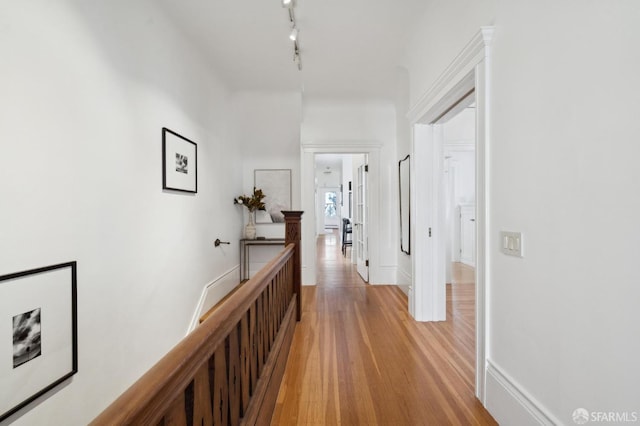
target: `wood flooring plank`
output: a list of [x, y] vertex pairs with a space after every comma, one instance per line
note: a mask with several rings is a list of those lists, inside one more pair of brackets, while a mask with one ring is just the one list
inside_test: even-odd
[[319, 239], [318, 252], [318, 286], [302, 288], [302, 318], [295, 332], [287, 366], [276, 404], [271, 425], [493, 425], [497, 424], [474, 396], [475, 374], [475, 286], [468, 280], [473, 277], [473, 270], [465, 269], [453, 277], [465, 282], [447, 286], [447, 321], [436, 323], [417, 323], [408, 315], [407, 298], [397, 286], [373, 286], [365, 284], [350, 263], [342, 255], [335, 233]]

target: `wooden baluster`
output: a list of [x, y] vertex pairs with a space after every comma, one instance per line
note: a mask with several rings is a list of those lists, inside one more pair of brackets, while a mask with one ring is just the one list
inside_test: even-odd
[[251, 354], [249, 334], [249, 311], [242, 318], [241, 322], [240, 339], [241, 362], [240, 381], [242, 400], [242, 416], [245, 412], [249, 403], [250, 393], [250, 366]]
[[275, 317], [276, 325], [275, 323], [276, 333], [278, 329], [279, 331], [281, 320], [281, 277], [279, 272], [275, 278], [275, 303], [274, 307], [275, 313]]
[[238, 335], [239, 329], [237, 325], [231, 332], [229, 336], [229, 359], [228, 372], [229, 388], [230, 424], [234, 426], [239, 425], [241, 403], [240, 394], [240, 371], [241, 365], [240, 358], [239, 337]]
[[[291, 259], [287, 262], [288, 264], [288, 272], [289, 276], [288, 287], [288, 296], [289, 300], [295, 294], [294, 285], [294, 270], [293, 259]], [[300, 303], [299, 300], [298, 303]]]
[[261, 301], [263, 306], [261, 322], [261, 328], [263, 332], [263, 355], [264, 357], [263, 362], [265, 362], [268, 356], [269, 349], [268, 346], [268, 314], [267, 310], [268, 292], [268, 287], [265, 287], [265, 289], [262, 296], [263, 296]]
[[199, 425], [203, 424], [208, 425], [212, 424], [213, 418], [212, 420], [211, 391], [211, 387], [209, 381], [209, 366], [207, 362], [199, 369], [194, 378], [194, 424]]
[[269, 307], [269, 332], [270, 336], [269, 339], [270, 345], [269, 343], [270, 351], [273, 344], [275, 337], [276, 322], [275, 317], [275, 311], [276, 313], [275, 304], [275, 283], [273, 279], [269, 285], [270, 290]]
[[257, 304], [255, 301], [251, 306], [249, 312], [249, 336], [250, 358], [250, 377], [251, 383], [250, 394], [253, 395], [255, 390], [258, 378], [258, 352], [257, 323], [258, 319]]
[[179, 396], [174, 401], [168, 409], [161, 423], [159, 423], [163, 426], [187, 426], [186, 414], [185, 409], [185, 397], [184, 392], [181, 392]]
[[268, 324], [269, 326], [268, 313], [268, 285], [263, 293], [263, 300], [262, 298], [263, 308], [262, 326], [263, 334], [263, 353], [264, 357], [263, 362], [266, 362], [269, 352], [269, 329]]
[[262, 372], [263, 367], [265, 358], [264, 357], [264, 347], [265, 349], [264, 340], [264, 325], [263, 304], [263, 300], [264, 292], [258, 296], [257, 301], [257, 321], [256, 325], [258, 350], [257, 377], [259, 378]]
[[282, 318], [282, 310], [283, 306], [282, 301], [283, 300], [282, 287], [283, 283], [281, 270], [277, 276], [276, 286], [277, 290], [276, 292], [277, 296], [277, 329], [279, 329], [281, 324]]
[[284, 317], [284, 313], [285, 301], [284, 303], [285, 295], [284, 293], [285, 277], [281, 270], [279, 276], [279, 285], [278, 289], [279, 299], [279, 325], [278, 329], [280, 329], [281, 324], [282, 326], [282, 321]]
[[227, 373], [226, 350], [225, 345], [221, 344], [216, 351], [214, 357], [215, 370], [214, 371], [214, 383], [213, 414], [213, 425], [228, 425], [228, 382]]

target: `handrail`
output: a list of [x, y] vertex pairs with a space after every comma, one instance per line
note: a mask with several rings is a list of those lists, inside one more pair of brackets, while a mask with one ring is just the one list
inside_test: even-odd
[[[255, 401], [259, 389], [264, 388], [269, 381], [267, 366], [279, 359], [277, 344], [290, 342], [290, 337], [279, 335], [285, 332], [292, 335], [297, 307], [295, 291], [295, 255], [299, 249], [293, 244], [289, 244], [277, 256], [233, 294], [201, 324], [160, 360], [93, 421], [91, 425], [127, 425], [188, 424], [182, 416], [191, 417], [191, 424], [236, 424], [254, 410], [259, 410], [262, 401]], [[193, 410], [185, 409], [185, 402], [193, 398]]]

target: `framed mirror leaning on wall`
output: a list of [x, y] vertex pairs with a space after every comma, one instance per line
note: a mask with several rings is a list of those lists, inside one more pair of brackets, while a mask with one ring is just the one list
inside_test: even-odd
[[410, 254], [410, 173], [410, 155], [407, 155], [404, 159], [399, 161], [399, 197], [400, 219], [400, 250], [408, 255]]

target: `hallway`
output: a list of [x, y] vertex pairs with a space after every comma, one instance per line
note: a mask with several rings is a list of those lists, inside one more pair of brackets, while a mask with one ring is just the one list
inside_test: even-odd
[[338, 233], [322, 235], [318, 240], [318, 286], [302, 288], [303, 311], [302, 320], [297, 326], [285, 374], [272, 421], [273, 425], [446, 425], [497, 424], [474, 396], [474, 359], [475, 355], [474, 308], [474, 285], [456, 284], [447, 287], [447, 321], [440, 323], [416, 323], [408, 316], [406, 295], [396, 286], [368, 286], [341, 254]]

